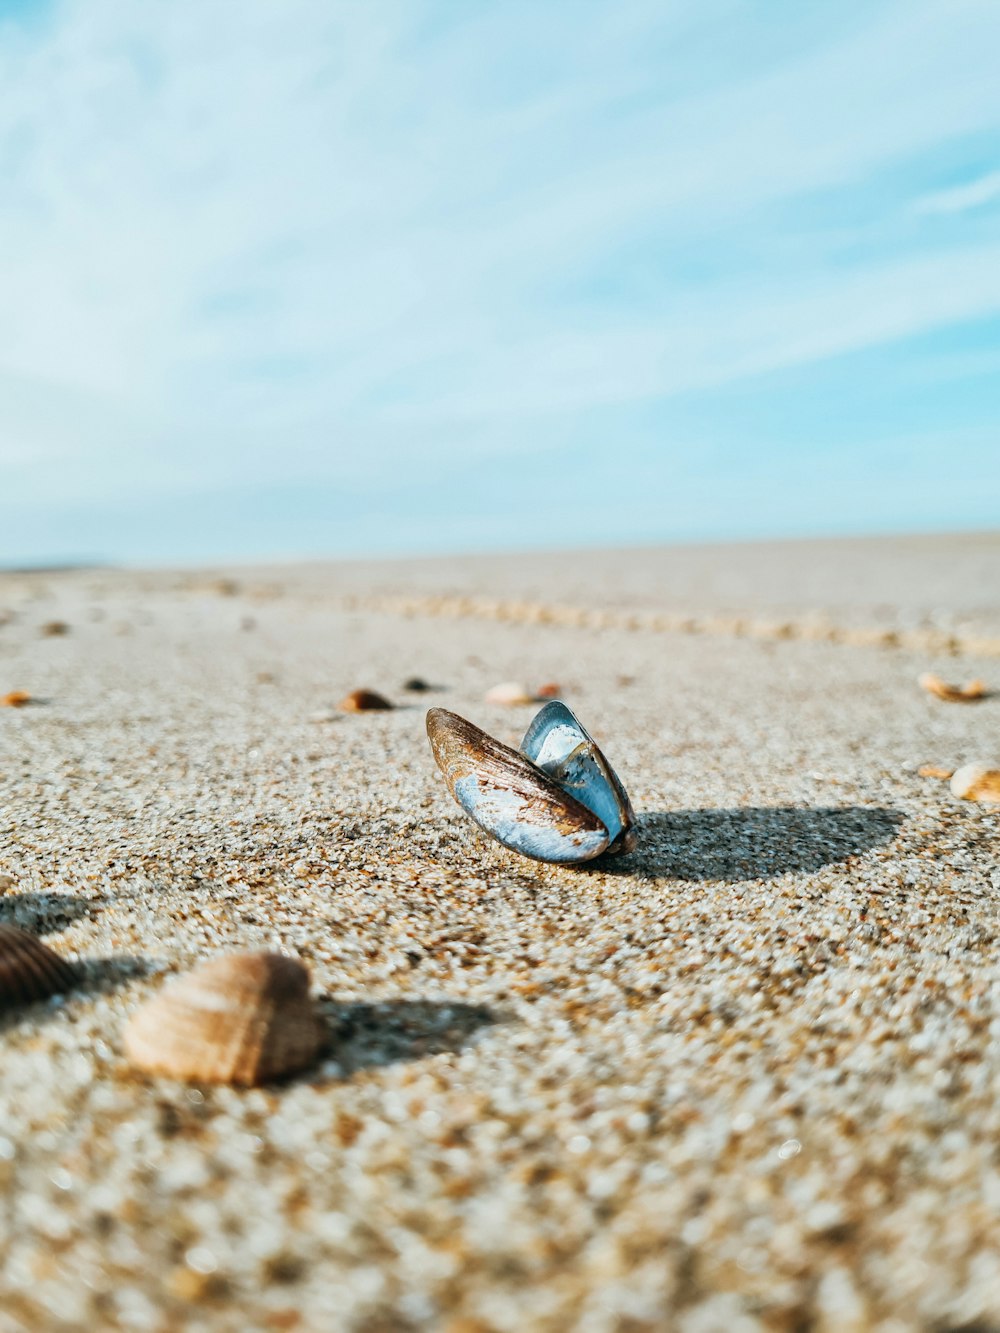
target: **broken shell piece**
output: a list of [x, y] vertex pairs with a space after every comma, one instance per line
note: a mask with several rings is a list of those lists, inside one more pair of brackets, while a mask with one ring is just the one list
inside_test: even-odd
[[507, 681], [496, 685], [486, 692], [484, 698], [486, 703], [513, 706], [529, 704], [536, 702], [536, 696], [529, 691], [523, 684], [513, 681]]
[[406, 691], [413, 692], [426, 692], [433, 688], [427, 681], [420, 677], [411, 677], [405, 681], [402, 688]]
[[57, 637], [67, 635], [70, 631], [70, 626], [66, 622], [58, 620], [51, 620], [42, 624], [39, 632], [42, 637]]
[[32, 696], [27, 691], [21, 690], [14, 690], [0, 697], [0, 706], [13, 707], [23, 707], [31, 702]]
[[536, 695], [536, 700], [546, 700], [558, 698], [563, 692], [561, 687], [558, 683], [550, 682], [539, 686]]
[[1000, 769], [981, 763], [970, 763], [960, 768], [953, 774], [950, 784], [952, 793], [961, 799], [985, 802], [1000, 802]]
[[134, 1013], [125, 1031], [125, 1051], [132, 1064], [148, 1072], [190, 1081], [252, 1085], [281, 1077], [312, 1063], [322, 1043], [323, 1027], [308, 992], [310, 975], [301, 961], [279, 954], [262, 952], [229, 955], [214, 959], [170, 984]]
[[536, 715], [517, 752], [450, 711], [438, 708], [428, 711], [427, 730], [434, 754], [454, 798], [481, 828], [512, 850], [541, 861], [572, 864], [590, 860], [602, 853], [630, 852], [635, 844], [634, 813], [622, 784], [595, 743], [564, 703], [551, 701]]
[[342, 711], [350, 712], [391, 710], [394, 706], [391, 702], [376, 692], [366, 689], [357, 689], [341, 700], [338, 706]]
[[931, 764], [924, 764], [918, 770], [918, 775], [922, 777], [935, 778], [945, 780], [951, 778], [954, 770]]
[[924, 673], [919, 678], [919, 683], [924, 689], [938, 697], [947, 701], [964, 702], [976, 701], [986, 697], [987, 691], [984, 682], [978, 679], [961, 686], [950, 685], [934, 673]]
[[80, 978], [77, 968], [54, 952], [36, 936], [11, 925], [0, 925], [0, 1007], [31, 1003], [73, 989]]

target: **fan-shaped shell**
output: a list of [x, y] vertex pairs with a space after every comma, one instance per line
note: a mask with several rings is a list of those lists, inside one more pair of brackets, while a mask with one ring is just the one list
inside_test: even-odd
[[72, 989], [79, 980], [78, 969], [53, 951], [37, 937], [14, 926], [0, 924], [0, 1007], [31, 1003]]
[[125, 1050], [131, 1062], [145, 1071], [191, 1081], [252, 1085], [275, 1079], [311, 1064], [323, 1041], [323, 1026], [308, 992], [310, 974], [300, 961], [278, 954], [262, 952], [220, 956], [171, 983], [133, 1014], [125, 1033]]
[[519, 753], [448, 710], [432, 708], [427, 715], [427, 730], [435, 757], [454, 798], [484, 830], [513, 850], [537, 860], [559, 863], [576, 863], [589, 860], [608, 850], [629, 850], [633, 815], [623, 788], [597, 748], [566, 706], [554, 701], [542, 709], [529, 728]]

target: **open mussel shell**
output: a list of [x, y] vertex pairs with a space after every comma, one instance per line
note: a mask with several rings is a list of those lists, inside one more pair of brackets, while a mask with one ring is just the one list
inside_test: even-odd
[[0, 1008], [32, 1003], [71, 990], [79, 983], [80, 976], [78, 968], [58, 955], [36, 936], [11, 925], [0, 925]]
[[435, 758], [456, 801], [485, 830], [510, 849], [539, 861], [570, 864], [588, 861], [603, 853], [629, 851], [634, 845], [634, 815], [624, 788], [597, 746], [564, 704], [555, 700], [544, 707], [530, 724], [519, 752], [512, 749], [454, 713], [437, 707], [427, 713], [427, 730]]

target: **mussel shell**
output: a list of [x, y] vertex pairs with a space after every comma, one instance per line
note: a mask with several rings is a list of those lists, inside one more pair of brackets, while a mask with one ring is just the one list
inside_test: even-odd
[[607, 828], [609, 837], [608, 854], [633, 851], [636, 841], [634, 829], [635, 815], [624, 787], [603, 753], [567, 706], [559, 700], [553, 700], [540, 710], [529, 726], [519, 749], [532, 763], [553, 778], [559, 787], [593, 812]]
[[435, 758], [455, 799], [480, 827], [510, 849], [534, 859], [557, 863], [573, 863], [593, 859], [608, 848], [609, 830], [596, 813], [560, 787], [556, 781], [525, 756], [493, 738], [471, 723], [446, 709], [434, 708], [427, 713], [427, 730]]
[[78, 969], [53, 951], [37, 937], [14, 926], [0, 924], [0, 1008], [31, 1003], [71, 990], [79, 981]]

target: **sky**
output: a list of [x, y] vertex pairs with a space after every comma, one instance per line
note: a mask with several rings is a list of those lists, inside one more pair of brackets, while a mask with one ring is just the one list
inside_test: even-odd
[[208, 0], [0, 0], [0, 565], [80, 559], [149, 563], [432, 552], [1000, 527], [1000, 5], [994, 0], [848, 0], [826, 5], [754, 0]]

